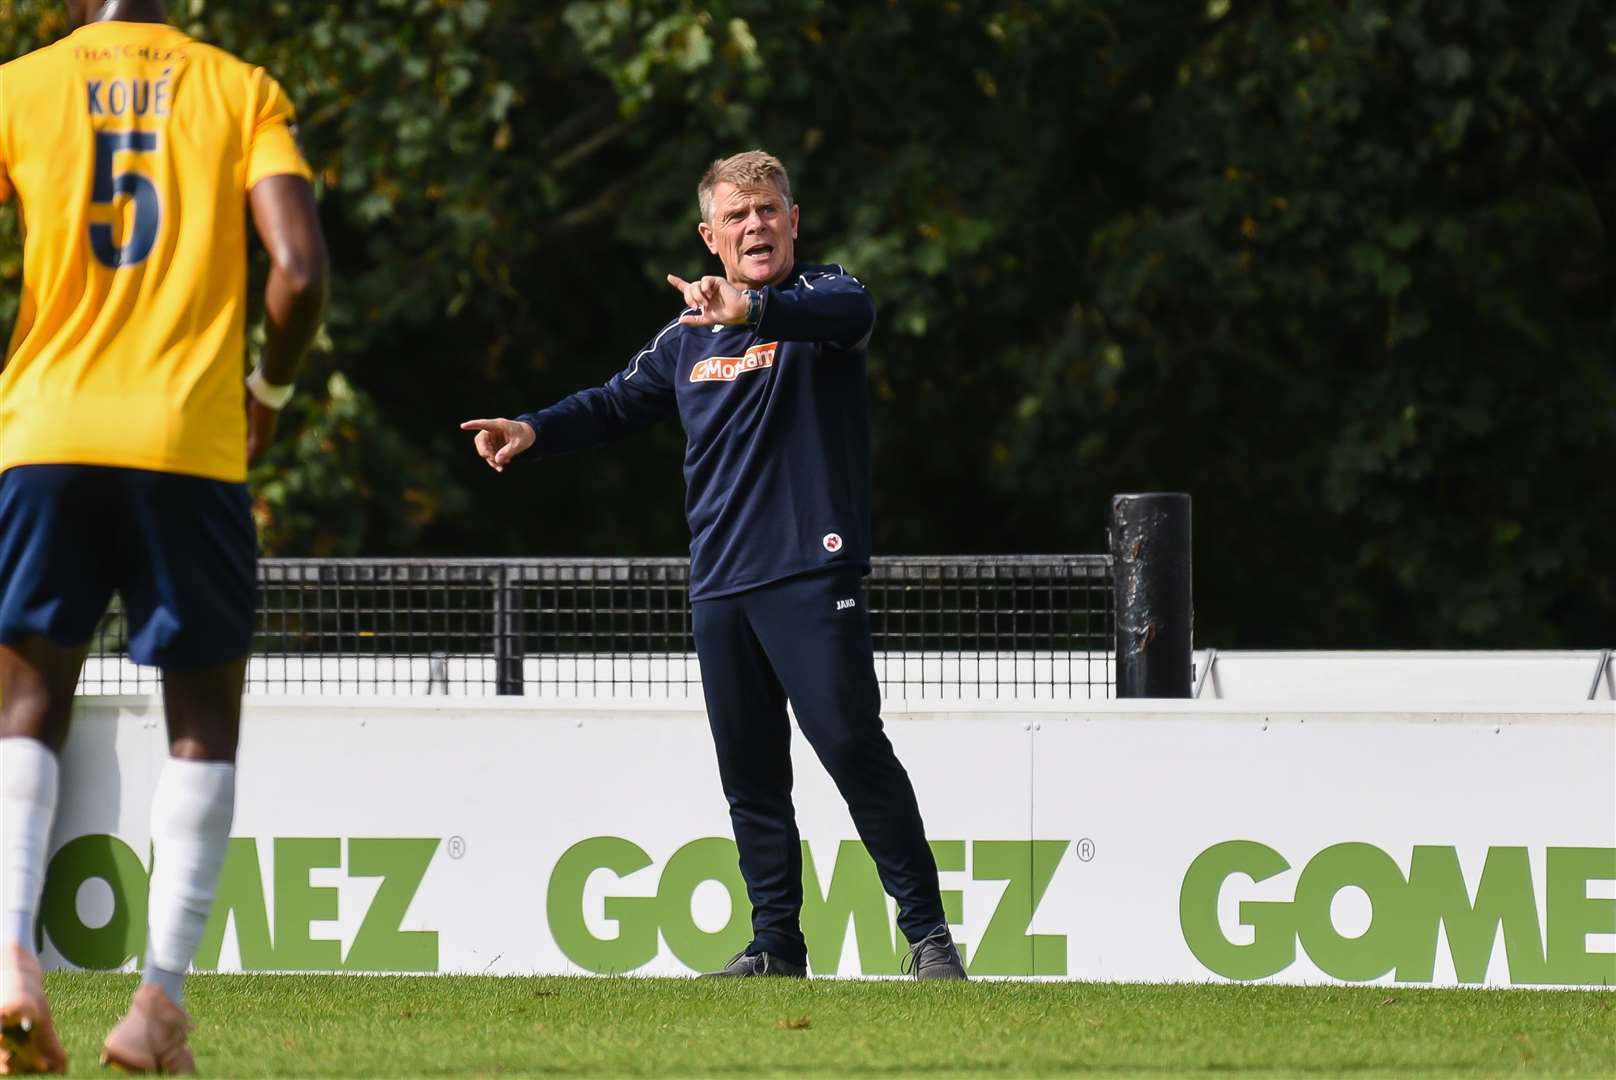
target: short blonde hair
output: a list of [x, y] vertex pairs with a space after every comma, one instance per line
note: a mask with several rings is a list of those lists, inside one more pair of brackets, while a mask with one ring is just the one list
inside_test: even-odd
[[766, 184], [779, 192], [787, 208], [791, 205], [790, 181], [785, 168], [778, 159], [759, 148], [716, 160], [711, 164], [698, 185], [698, 203], [702, 220], [711, 224], [713, 212], [713, 192], [718, 184], [726, 182], [739, 186], [752, 186]]

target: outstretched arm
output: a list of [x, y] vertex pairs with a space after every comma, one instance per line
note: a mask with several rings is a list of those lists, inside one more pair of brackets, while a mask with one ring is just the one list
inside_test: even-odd
[[322, 323], [327, 295], [328, 257], [310, 182], [297, 175], [278, 175], [265, 178], [251, 188], [249, 199], [254, 226], [269, 255], [271, 267], [265, 290], [266, 341], [256, 376], [267, 392], [248, 395], [249, 428], [248, 459], [256, 460], [272, 440], [280, 405], [267, 404], [264, 398], [274, 399], [289, 391], [298, 370]]
[[582, 390], [545, 409], [510, 418], [474, 419], [460, 424], [462, 430], [477, 432], [473, 445], [481, 458], [499, 472], [514, 458], [536, 446], [542, 454], [560, 453], [606, 443], [638, 431], [677, 409], [672, 377], [678, 361], [678, 319], [667, 326], [631, 360], [629, 366], [601, 386]]

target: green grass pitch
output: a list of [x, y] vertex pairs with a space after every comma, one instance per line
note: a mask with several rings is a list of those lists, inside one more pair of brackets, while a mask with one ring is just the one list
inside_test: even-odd
[[[1616, 996], [1608, 992], [982, 982], [944, 985], [889, 981], [210, 975], [190, 978], [186, 1002], [199, 1024], [192, 1040], [202, 1075], [235, 1077], [468, 1076], [1004, 1077], [1029, 1075], [1463, 1077], [1616, 1075]], [[75, 1075], [97, 1075], [99, 1041], [124, 1007], [136, 981], [128, 974], [51, 973], [46, 984]]]

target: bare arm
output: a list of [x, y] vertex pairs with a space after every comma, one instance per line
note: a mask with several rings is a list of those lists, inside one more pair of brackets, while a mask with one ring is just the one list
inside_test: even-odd
[[[312, 185], [300, 176], [280, 175], [265, 178], [251, 189], [249, 201], [255, 228], [268, 253], [272, 264], [265, 291], [267, 341], [259, 364], [265, 381], [276, 386], [291, 384], [322, 323], [327, 295], [328, 257], [314, 201]], [[272, 440], [277, 413], [249, 395], [249, 460], [255, 460]]]
[[269, 255], [272, 267], [265, 289], [267, 343], [261, 360], [266, 381], [279, 386], [293, 382], [296, 371], [319, 329], [325, 306], [328, 272], [327, 252], [315, 205], [312, 185], [300, 176], [284, 175], [266, 178], [251, 189], [250, 204], [255, 228]]

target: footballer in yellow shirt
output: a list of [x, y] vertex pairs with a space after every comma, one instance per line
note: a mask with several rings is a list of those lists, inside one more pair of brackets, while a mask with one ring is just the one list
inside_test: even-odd
[[[206, 922], [232, 821], [241, 696], [256, 599], [256, 542], [245, 478], [249, 457], [265, 446], [324, 311], [326, 260], [308, 168], [291, 135], [292, 107], [269, 74], [168, 26], [161, 0], [66, 0], [73, 34], [0, 68], [0, 199], [15, 199], [24, 229], [23, 282], [18, 317], [0, 376], [0, 775], [7, 799], [0, 837], [0, 1075], [64, 1071], [66, 1059], [45, 998], [34, 936], [73, 696], [89, 641], [115, 590], [123, 597], [132, 660], [162, 668], [170, 755], [156, 782], [151, 828], [154, 855], [142, 980], [126, 1017], [106, 1037], [101, 1060], [135, 1072], [192, 1073], [182, 984]], [[269, 253], [264, 355], [243, 385], [248, 216]]]
[[23, 300], [0, 382], [0, 469], [27, 463], [68, 463], [124, 466], [238, 481], [245, 479], [246, 434], [242, 395], [246, 290], [246, 196], [258, 181], [273, 175], [311, 176], [289, 130], [294, 111], [278, 84], [264, 71], [164, 24], [100, 21], [0, 69], [0, 196], [17, 195], [26, 227]]

